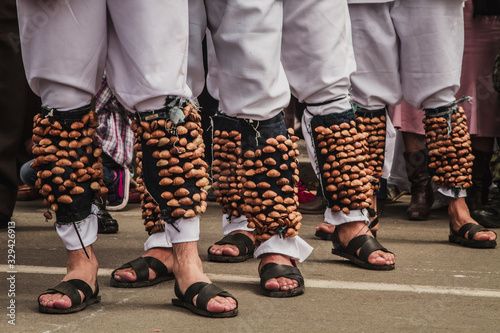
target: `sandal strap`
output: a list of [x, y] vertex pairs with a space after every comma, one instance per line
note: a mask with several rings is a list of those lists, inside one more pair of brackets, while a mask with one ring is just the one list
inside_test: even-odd
[[375, 251], [380, 250], [387, 253], [393, 253], [384, 248], [377, 239], [365, 234], [366, 235], [360, 235], [352, 239], [349, 243], [345, 249], [348, 254], [356, 256], [356, 252], [360, 249], [359, 255], [357, 255], [360, 259], [364, 261], [368, 261], [369, 255]]
[[248, 253], [249, 254], [253, 253], [255, 249], [253, 242], [250, 237], [242, 233], [235, 233], [237, 234], [228, 235], [224, 236], [221, 240], [215, 243], [215, 245], [227, 245], [225, 244], [235, 245], [239, 251], [239, 255], [244, 255]]
[[149, 267], [155, 272], [157, 276], [164, 276], [168, 274], [168, 270], [165, 265], [161, 261], [156, 258], [152, 257], [140, 257], [124, 264], [114, 271], [112, 275], [118, 270], [131, 267], [135, 272], [137, 277], [137, 281], [149, 281]]
[[80, 295], [79, 291], [82, 291], [86, 299], [92, 298], [93, 293], [91, 288], [85, 281], [78, 279], [72, 279], [67, 281], [63, 281], [54, 287], [47, 289], [47, 291], [42, 294], [51, 294], [60, 293], [69, 297], [71, 301], [72, 306], [78, 305], [82, 303], [82, 299]]
[[287, 278], [295, 280], [299, 283], [299, 286], [304, 284], [304, 280], [302, 275], [299, 269], [295, 265], [292, 260], [293, 266], [277, 264], [275, 263], [269, 263], [264, 265], [261, 269], [259, 274], [261, 279], [260, 283], [263, 288], [266, 282], [271, 279], [281, 277]]
[[207, 306], [210, 300], [216, 296], [227, 297], [232, 298], [236, 300], [230, 293], [222, 289], [211, 283], [203, 282], [197, 282], [189, 286], [184, 295], [183, 296], [176, 282], [174, 290], [176, 295], [179, 299], [194, 305], [193, 299], [197, 294], [196, 305], [197, 309], [207, 310]]
[[[473, 239], [475, 234], [478, 232], [487, 231], [491, 231], [487, 229], [478, 224], [470, 223], [466, 223], [459, 229], [458, 234], [459, 235], [464, 238], [471, 240]], [[464, 236], [469, 232], [467, 236], [468, 237]]]

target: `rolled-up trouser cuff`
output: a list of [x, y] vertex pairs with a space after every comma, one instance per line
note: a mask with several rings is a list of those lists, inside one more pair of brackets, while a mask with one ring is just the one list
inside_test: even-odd
[[[98, 219], [96, 215], [98, 211], [96, 206], [92, 204], [92, 213], [83, 220], [74, 224], [73, 223], [67, 224], [62, 224], [56, 223], [56, 230], [58, 234], [63, 242], [67, 250], [77, 250], [82, 249], [82, 243], [83, 243], [85, 247], [89, 246], [94, 243], [97, 239], [98, 227]], [[75, 228], [75, 224], [78, 231], [78, 234]], [[81, 238], [82, 242], [80, 242], [80, 238]]]
[[440, 193], [447, 197], [456, 198], [468, 197], [467, 196], [467, 191], [464, 189], [461, 190], [457, 192], [455, 189], [452, 189], [444, 187], [439, 187], [438, 190]]
[[313, 115], [325, 115], [333, 113], [340, 113], [351, 108], [352, 107], [350, 98], [349, 96], [345, 96], [336, 100], [324, 103], [313, 104], [309, 104], [308, 105], [306, 101], [306, 107], [309, 113]]
[[223, 214], [222, 220], [222, 224], [223, 234], [225, 236], [235, 231], [247, 231], [252, 232], [255, 230], [252, 228], [248, 228], [247, 225], [248, 222], [246, 216], [244, 216], [234, 217], [233, 215], [229, 221], [228, 218], [231, 214]]
[[165, 227], [166, 237], [167, 242], [173, 244], [178, 243], [191, 242], [195, 242], [199, 240], [200, 228], [200, 224], [199, 215], [191, 218], [181, 218], [177, 220], [172, 224], [165, 223]]
[[144, 244], [144, 251], [148, 251], [149, 249], [156, 248], [171, 248], [172, 244], [166, 240], [166, 233], [163, 231], [160, 232], [157, 232], [150, 235]]
[[369, 222], [368, 214], [366, 209], [360, 210], [351, 210], [349, 214], [345, 214], [343, 211], [335, 212], [326, 208], [324, 216], [324, 222], [333, 225], [340, 225], [346, 223], [357, 222], [362, 221], [368, 224]]
[[264, 242], [258, 247], [254, 253], [254, 257], [257, 258], [264, 254], [271, 253], [286, 255], [299, 260], [299, 262], [303, 262], [311, 253], [313, 249], [308, 243], [298, 236], [292, 237], [287, 237], [281, 238], [277, 235], [273, 235], [272, 237]]

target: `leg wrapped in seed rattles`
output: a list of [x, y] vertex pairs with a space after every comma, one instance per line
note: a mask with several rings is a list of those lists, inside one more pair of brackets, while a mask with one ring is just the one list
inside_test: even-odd
[[[325, 216], [339, 221], [332, 236], [333, 248], [332, 253], [347, 258], [359, 266], [370, 269], [383, 270], [394, 269], [394, 264], [374, 264], [369, 261], [369, 256], [374, 252], [379, 250], [384, 253], [391, 253], [369, 234], [358, 235], [359, 231], [348, 241], [347, 245], [342, 244], [339, 229], [346, 229], [365, 220], [366, 209], [371, 206], [374, 187], [371, 181], [374, 173], [380, 173], [383, 158], [376, 158], [384, 140], [378, 140], [379, 135], [376, 125], [369, 131], [366, 131], [365, 119], [369, 119], [369, 124], [380, 124], [384, 123], [379, 118], [367, 116], [359, 119], [357, 125], [352, 109], [341, 113], [334, 113], [326, 115], [313, 116], [310, 122], [313, 143], [316, 148], [316, 156], [322, 193], [331, 212], [326, 212]], [[366, 139], [375, 131], [378, 132], [373, 137], [378, 137], [372, 143], [375, 149], [372, 154]], [[372, 165], [373, 169], [369, 167], [368, 160], [373, 160]], [[370, 227], [362, 226], [367, 233]]]
[[[212, 144], [213, 158], [212, 167], [213, 187], [217, 202], [222, 206], [223, 218], [223, 225], [224, 237], [208, 249], [208, 256], [209, 260], [219, 262], [242, 262], [253, 257], [255, 248], [252, 237], [249, 235], [253, 230], [246, 227], [247, 222], [243, 212], [244, 204], [242, 196], [243, 185], [241, 182], [241, 176], [237, 174], [238, 166], [241, 165], [241, 135], [238, 125], [238, 119], [221, 113], [218, 113], [212, 117], [212, 131], [213, 135]], [[235, 246], [239, 252], [235, 255], [231, 255], [225, 254], [226, 249], [216, 250], [220, 246], [224, 246], [226, 245]]]
[[[178, 218], [192, 218], [206, 210], [206, 193], [203, 189], [208, 183], [207, 165], [204, 159], [204, 144], [201, 136], [202, 131], [200, 122], [201, 118], [191, 103], [182, 99], [168, 100], [167, 108], [154, 111], [137, 113], [141, 125], [135, 130], [141, 138], [142, 156], [142, 170], [144, 182], [149, 195], [156, 201], [160, 208], [160, 216], [163, 221], [172, 225]], [[152, 215], [156, 208], [146, 203], [145, 208], [152, 209]]]
[[[449, 212], [454, 212], [451, 203], [463, 200], [466, 190], [472, 186], [471, 176], [474, 157], [472, 151], [470, 138], [463, 108], [457, 106], [458, 101], [442, 107], [431, 109], [425, 109], [424, 127], [429, 158], [429, 167], [432, 177], [432, 181], [447, 193], [444, 193], [451, 198]], [[450, 229], [449, 241], [464, 246], [478, 248], [494, 248], [497, 240], [487, 239], [483, 240], [473, 239], [477, 233], [494, 233], [472, 221], [461, 225], [459, 229], [455, 230], [450, 219]], [[467, 217], [471, 219], [467, 209]], [[451, 219], [456, 218], [450, 215]]]
[[[93, 220], [91, 214], [98, 211], [91, 208], [95, 196], [102, 197], [107, 191], [102, 179], [102, 165], [100, 155], [99, 140], [95, 132], [97, 126], [96, 117], [90, 106], [86, 106], [75, 110], [63, 111], [45, 108], [34, 118], [33, 139], [35, 146], [32, 151], [36, 157], [31, 166], [37, 171], [38, 178], [36, 186], [44, 197], [44, 205], [56, 212], [57, 229], [68, 250], [83, 249], [89, 259], [90, 267], [95, 259], [90, 245], [96, 240], [97, 232], [97, 216]], [[100, 301], [98, 285], [92, 286], [80, 279], [70, 279], [44, 292], [39, 298], [39, 311], [46, 313], [70, 313], [83, 310], [89, 305]], [[47, 306], [42, 299], [45, 295], [59, 293], [70, 296], [71, 306], [63, 308]], [[47, 219], [52, 219], [52, 214], [48, 211], [44, 214]], [[79, 291], [83, 292], [85, 299], [81, 299]]]
[[[302, 216], [297, 210], [298, 199], [295, 184], [299, 181], [297, 165], [297, 143], [298, 137], [294, 136], [293, 130], [286, 128], [283, 119], [283, 113], [265, 121], [257, 121], [246, 119], [240, 119], [242, 157], [237, 172], [243, 186], [242, 195], [244, 202], [243, 210], [248, 221], [248, 227], [254, 228], [255, 244], [260, 247], [256, 250], [256, 255], [273, 254], [272, 244], [267, 252], [265, 246], [278, 237], [284, 240], [291, 239], [299, 241], [297, 236], [300, 229]], [[270, 297], [290, 297], [301, 295], [304, 291], [304, 280], [293, 259], [290, 265], [267, 262], [262, 259], [259, 273], [261, 280], [261, 293]], [[295, 288], [287, 290], [270, 290], [265, 287], [269, 280], [280, 277], [296, 280], [297, 284]]]
[[[38, 178], [36, 186], [44, 197], [44, 205], [56, 212], [57, 223], [64, 224], [72, 223], [83, 220], [91, 214], [91, 208], [94, 196], [102, 197], [107, 191], [102, 179], [103, 175], [100, 155], [102, 150], [99, 146], [99, 139], [94, 129], [98, 126], [95, 114], [88, 105], [79, 109], [61, 112], [54, 109], [43, 108], [41, 113], [34, 117], [33, 141], [35, 145], [33, 151], [35, 159], [31, 166], [37, 171]], [[48, 219], [52, 218], [51, 212], [47, 212], [43, 215]]]

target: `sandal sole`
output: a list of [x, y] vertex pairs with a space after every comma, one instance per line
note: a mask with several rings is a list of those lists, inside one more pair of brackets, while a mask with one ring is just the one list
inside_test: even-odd
[[233, 263], [243, 262], [248, 260], [249, 259], [253, 258], [253, 254], [248, 254], [244, 256], [221, 256], [210, 254], [208, 256], [208, 260], [214, 262]]
[[39, 304], [38, 307], [39, 312], [43, 313], [52, 314], [67, 314], [82, 311], [91, 305], [100, 302], [101, 298], [101, 296], [97, 296], [97, 297], [87, 300], [86, 300], [77, 306], [68, 308], [56, 308], [46, 307]]
[[355, 256], [348, 254], [343, 251], [335, 250], [337, 249], [332, 249], [332, 254], [340, 256], [347, 259], [351, 262], [363, 268], [373, 270], [385, 271], [394, 270], [395, 268], [395, 264], [387, 265], [374, 265], [364, 261]]
[[145, 281], [125, 282], [127, 283], [117, 281], [113, 278], [110, 279], [110, 285], [111, 287], [120, 288], [139, 288], [152, 286], [160, 283], [170, 281], [175, 279], [175, 277], [173, 273], [170, 275], [162, 277], [158, 277], [152, 280]]
[[302, 285], [290, 290], [285, 290], [287, 291], [279, 290], [275, 290], [271, 291], [261, 287], [261, 294], [268, 297], [278, 298], [282, 298], [293, 297], [301, 295], [305, 292], [305, 287], [306, 286]]
[[495, 248], [498, 242], [494, 241], [481, 241], [471, 240], [461, 237], [453, 235], [449, 235], [449, 242], [452, 243], [461, 245], [466, 247], [475, 248]]
[[213, 318], [225, 318], [234, 317], [238, 315], [238, 308], [235, 309], [230, 311], [225, 312], [215, 313], [200, 309], [189, 303], [183, 301], [179, 299], [172, 299], [172, 303], [173, 305], [185, 308], [189, 310], [193, 313], [201, 316]]

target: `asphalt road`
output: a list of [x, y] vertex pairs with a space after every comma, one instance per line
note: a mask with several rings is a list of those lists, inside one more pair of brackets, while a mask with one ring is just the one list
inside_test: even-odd
[[[186, 310], [172, 305], [173, 282], [166, 282], [150, 288], [132, 289], [119, 289], [108, 287], [109, 275], [114, 268], [140, 255], [147, 235], [143, 230], [139, 205], [130, 203], [123, 211], [112, 213], [121, 226], [118, 234], [100, 235], [95, 247], [100, 264], [99, 279], [102, 301], [82, 312], [69, 315], [48, 315], [37, 312], [37, 296], [47, 288], [57, 284], [65, 273], [65, 250], [51, 223], [44, 222], [41, 201], [19, 202], [14, 215], [15, 233], [4, 230], [0, 231], [0, 332], [266, 332], [500, 332], [500, 249], [484, 250], [463, 248], [447, 242], [448, 222], [445, 210], [434, 210], [429, 221], [413, 222], [405, 219], [405, 210], [409, 200], [407, 195], [397, 203], [386, 206], [379, 233], [381, 243], [396, 254], [397, 262], [395, 271], [378, 272], [361, 269], [331, 254], [331, 243], [314, 238], [314, 227], [323, 220], [321, 215], [308, 215], [304, 217], [301, 236], [315, 248], [310, 257], [299, 266], [306, 280], [306, 291], [304, 295], [288, 299], [274, 299], [259, 295], [257, 270], [258, 260], [254, 259], [238, 264], [211, 263], [206, 260], [206, 248], [221, 237], [220, 209], [216, 203], [210, 203], [207, 211], [202, 217], [202, 236], [199, 247], [205, 270], [212, 280], [235, 295], [239, 302], [239, 317], [227, 319], [213, 319], [196, 316]], [[15, 268], [8, 267], [9, 244], [12, 255], [15, 250]], [[15, 247], [9, 242], [9, 235], [15, 235]]]

